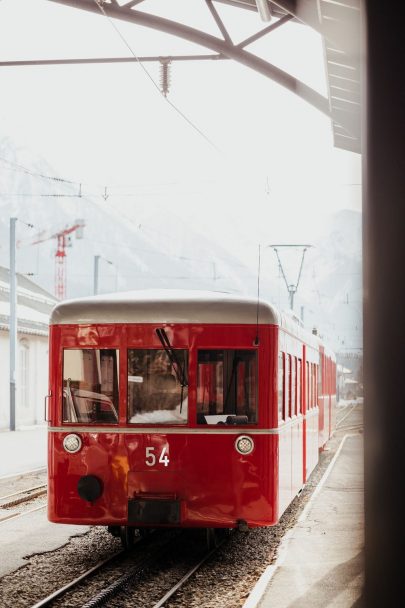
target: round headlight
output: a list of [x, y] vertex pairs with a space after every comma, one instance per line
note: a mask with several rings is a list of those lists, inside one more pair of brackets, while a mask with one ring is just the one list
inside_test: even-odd
[[235, 442], [235, 447], [238, 452], [243, 455], [245, 455], [249, 454], [253, 451], [254, 447], [254, 443], [252, 439], [248, 436], [242, 435], [237, 438]]
[[77, 452], [81, 449], [82, 445], [82, 441], [80, 437], [78, 435], [74, 434], [68, 434], [70, 435], [65, 436], [63, 440], [63, 446], [65, 450], [66, 451], [70, 453], [75, 453]]

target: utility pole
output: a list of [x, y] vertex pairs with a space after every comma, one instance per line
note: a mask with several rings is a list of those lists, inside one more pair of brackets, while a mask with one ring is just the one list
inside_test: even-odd
[[[94, 258], [94, 280], [93, 284], [94, 286], [93, 291], [94, 295], [97, 295], [99, 290], [99, 268], [100, 260], [103, 259], [110, 265], [114, 266], [114, 263], [100, 255], [95, 255]], [[117, 289], [118, 277], [118, 272], [116, 272], [116, 280], [115, 278], [116, 287]]]
[[95, 296], [96, 295], [98, 294], [98, 285], [99, 265], [99, 261], [101, 256], [99, 255], [95, 255], [94, 258], [94, 288], [93, 292]]
[[[286, 244], [282, 245], [269, 245], [275, 252], [278, 260], [279, 268], [285, 283], [289, 296], [290, 305], [290, 309], [293, 310], [294, 308], [294, 296], [298, 289], [299, 284], [302, 272], [305, 254], [308, 248], [312, 247], [311, 245], [295, 244]], [[302, 254], [301, 263], [296, 284], [288, 284], [288, 283], [279, 255], [278, 248], [303, 248]]]
[[9, 327], [9, 340], [10, 362], [9, 366], [10, 370], [10, 418], [9, 425], [10, 431], [15, 431], [16, 417], [16, 361], [17, 339], [17, 289], [16, 266], [16, 226], [17, 218], [10, 218], [10, 304]]

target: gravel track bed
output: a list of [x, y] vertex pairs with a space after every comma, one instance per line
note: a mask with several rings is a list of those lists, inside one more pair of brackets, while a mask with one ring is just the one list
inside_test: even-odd
[[[163, 546], [161, 551], [155, 556], [151, 565], [146, 567], [139, 576], [135, 576], [115, 597], [109, 599], [106, 605], [110, 608], [115, 608], [141, 606], [152, 606], [198, 562], [205, 551], [205, 536], [188, 531], [178, 536], [168, 547]], [[77, 604], [66, 601], [57, 604], [58, 608], [67, 608]], [[90, 586], [86, 588], [86, 600], [91, 598]], [[122, 570], [115, 569], [115, 579], [121, 574]], [[104, 588], [112, 581], [107, 581], [104, 576]], [[93, 594], [96, 589], [93, 585]], [[74, 598], [77, 599], [77, 593]]]
[[[273, 527], [252, 529], [247, 533], [237, 531], [218, 550], [165, 605], [165, 608], [240, 608], [265, 568], [275, 559], [277, 548], [286, 531], [293, 526], [333, 457], [346, 430], [340, 428], [320, 456], [320, 461], [300, 496], [296, 497], [281, 519], [278, 525]], [[26, 566], [0, 579], [0, 608], [27, 608], [120, 549], [120, 540], [111, 536], [104, 527], [94, 527], [88, 532], [71, 538], [65, 546], [55, 551], [28, 557]], [[123, 591], [115, 598], [108, 601], [107, 606], [113, 608], [131, 606], [148, 607], [160, 599], [173, 584], [179, 580], [197, 559], [195, 550], [199, 542], [190, 541], [190, 536], [188, 541], [178, 540], [175, 551], [168, 556], [163, 555], [155, 567], [143, 575], [142, 582], [136, 581], [136, 588]], [[63, 608], [75, 608], [88, 600], [94, 590], [89, 591], [86, 582], [86, 591], [81, 599], [76, 595], [67, 595], [61, 600], [57, 600], [51, 605]], [[356, 432], [362, 423], [362, 406], [355, 408], [345, 421], [345, 428], [350, 427], [350, 432]], [[103, 569], [98, 582], [95, 576], [94, 588], [100, 588], [113, 581], [120, 575], [115, 568]], [[124, 562], [118, 572], [122, 573], [130, 566]], [[132, 556], [138, 555], [136, 548]], [[31, 509], [34, 501], [29, 503]]]
[[0, 479], [0, 497], [8, 495], [17, 492], [22, 492], [29, 488], [43, 484], [47, 484], [47, 473], [45, 468], [39, 471], [15, 476], [4, 479]]
[[121, 547], [120, 540], [111, 536], [104, 527], [94, 527], [89, 532], [72, 537], [66, 545], [54, 551], [35, 555], [27, 558], [27, 565], [12, 573], [7, 575], [0, 580], [0, 608], [28, 608], [43, 598], [69, 582], [102, 560], [117, 552]]

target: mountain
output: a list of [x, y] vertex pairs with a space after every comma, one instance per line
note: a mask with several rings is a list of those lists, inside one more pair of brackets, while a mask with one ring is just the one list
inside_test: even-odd
[[[102, 255], [99, 266], [99, 292], [157, 287], [168, 288], [213, 289], [223, 291], [242, 292], [246, 290], [245, 282], [239, 278], [240, 273], [249, 275], [249, 271], [236, 258], [186, 223], [169, 209], [159, 209], [158, 217], [149, 217], [147, 224], [136, 223], [116, 210], [110, 197], [105, 200], [102, 195], [88, 196], [80, 192], [80, 185], [40, 176], [54, 176], [54, 170], [45, 161], [32, 159], [26, 150], [16, 150], [8, 139], [0, 142], [0, 205], [1, 209], [0, 230], [0, 263], [7, 267], [9, 260], [9, 218], [13, 216], [20, 220], [17, 224], [17, 266], [19, 272], [32, 275], [35, 281], [49, 291], [54, 291], [56, 237], [36, 244], [31, 243], [36, 240], [56, 233], [74, 224], [77, 219], [84, 220], [83, 238], [68, 237], [69, 245], [66, 258], [67, 298], [93, 294], [94, 256]], [[28, 228], [26, 224], [33, 224], [34, 228]]]
[[[99, 293], [132, 289], [163, 288], [208, 289], [256, 296], [258, 287], [257, 242], [265, 242], [266, 225], [261, 234], [251, 228], [244, 233], [244, 214], [250, 213], [249, 205], [241, 212], [216, 214], [212, 208], [207, 213], [203, 227], [198, 220], [194, 220], [191, 207], [186, 215], [173, 197], [161, 196], [152, 202], [141, 192], [128, 198], [113, 196], [102, 189], [61, 180], [47, 162], [14, 145], [9, 139], [2, 139], [0, 145], [0, 265], [9, 266], [9, 217], [17, 217], [17, 238], [20, 242], [17, 251], [17, 271], [31, 276], [34, 281], [48, 291], [54, 292], [56, 238], [49, 238], [37, 244], [31, 244], [75, 224], [77, 218], [85, 221], [82, 238], [70, 235], [66, 261], [67, 298], [93, 294], [95, 256], [100, 255], [99, 270]], [[309, 329], [316, 328], [336, 350], [361, 349], [362, 268], [361, 257], [361, 213], [344, 210], [330, 216], [321, 236], [305, 253], [298, 289], [294, 299], [294, 309]], [[280, 263], [270, 248], [262, 259], [259, 293], [282, 310], [290, 307], [286, 285], [296, 285], [304, 250], [298, 248], [279, 248]], [[221, 239], [221, 223], [226, 217], [227, 239]], [[303, 234], [306, 243], [306, 227], [302, 226]], [[235, 226], [234, 236], [230, 226]]]

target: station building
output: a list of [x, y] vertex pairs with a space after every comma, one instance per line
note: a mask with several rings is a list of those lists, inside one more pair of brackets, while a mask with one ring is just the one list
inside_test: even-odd
[[[50, 313], [57, 300], [54, 296], [23, 275], [17, 274], [17, 321], [16, 386], [16, 429], [30, 426], [44, 424], [44, 398], [48, 391], [48, 334]], [[0, 266], [0, 431], [9, 429], [10, 389], [9, 366], [10, 282], [9, 269]]]

